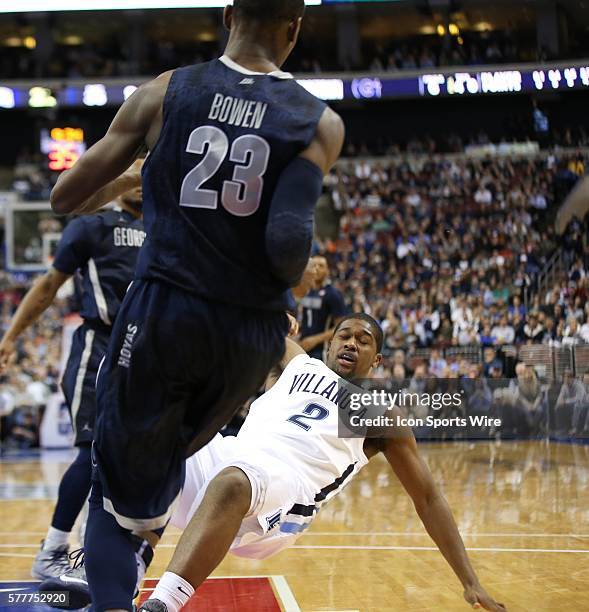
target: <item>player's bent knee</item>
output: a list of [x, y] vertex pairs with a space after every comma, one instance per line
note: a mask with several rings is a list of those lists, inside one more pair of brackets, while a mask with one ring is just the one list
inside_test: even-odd
[[216, 496], [221, 503], [227, 503], [230, 510], [241, 513], [245, 516], [249, 510], [251, 504], [252, 490], [250, 482], [245, 473], [240, 469], [236, 467], [230, 467], [221, 471], [213, 480], [209, 486], [209, 491], [214, 491]]

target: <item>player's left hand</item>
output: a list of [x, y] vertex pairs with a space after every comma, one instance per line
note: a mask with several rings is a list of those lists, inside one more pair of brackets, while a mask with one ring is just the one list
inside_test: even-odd
[[0, 374], [4, 373], [8, 366], [16, 351], [16, 347], [15, 342], [8, 338], [4, 338], [0, 343]]
[[289, 321], [289, 330], [288, 337], [294, 337], [298, 335], [300, 329], [299, 324], [297, 320], [294, 316], [287, 312], [287, 316]]
[[475, 585], [464, 590], [464, 599], [470, 604], [474, 610], [487, 610], [493, 612], [502, 612], [508, 610], [503, 604], [495, 602], [492, 597], [490, 597], [483, 587], [479, 585]]

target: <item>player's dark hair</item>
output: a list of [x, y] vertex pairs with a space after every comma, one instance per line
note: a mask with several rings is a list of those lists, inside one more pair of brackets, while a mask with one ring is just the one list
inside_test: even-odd
[[344, 317], [338, 324], [334, 331], [334, 335], [346, 321], [353, 320], [361, 320], [369, 323], [374, 335], [377, 346], [377, 350], [380, 354], [382, 350], [384, 341], [384, 333], [379, 323], [372, 317], [364, 313], [354, 313]]
[[238, 19], [243, 19], [257, 21], [293, 21], [303, 16], [305, 9], [305, 4], [304, 0], [234, 0], [233, 4], [235, 17]]

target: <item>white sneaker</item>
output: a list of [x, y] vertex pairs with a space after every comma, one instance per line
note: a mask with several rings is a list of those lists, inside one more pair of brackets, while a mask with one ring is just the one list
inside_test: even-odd
[[50, 578], [43, 581], [39, 587], [39, 592], [67, 592], [69, 595], [69, 600], [67, 605], [60, 603], [59, 606], [50, 604], [53, 607], [59, 607], [63, 609], [76, 610], [86, 607], [91, 603], [91, 597], [85, 570], [84, 561], [84, 554], [82, 549], [72, 552], [70, 557], [74, 562], [73, 566], [59, 576]]
[[41, 544], [41, 549], [36, 556], [31, 571], [32, 577], [41, 580], [57, 577], [66, 572], [70, 569], [69, 556], [69, 545], [66, 544], [52, 549], [43, 550], [44, 540]]

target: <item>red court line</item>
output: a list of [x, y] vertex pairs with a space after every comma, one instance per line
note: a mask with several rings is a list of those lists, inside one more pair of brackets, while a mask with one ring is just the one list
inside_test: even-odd
[[[265, 577], [253, 577], [251, 578], [223, 578], [208, 580], [202, 585], [184, 608], [182, 612], [281, 612], [281, 607], [277, 599], [269, 579]], [[140, 600], [140, 604], [147, 599], [157, 584], [157, 580], [149, 579], [144, 581]]]

